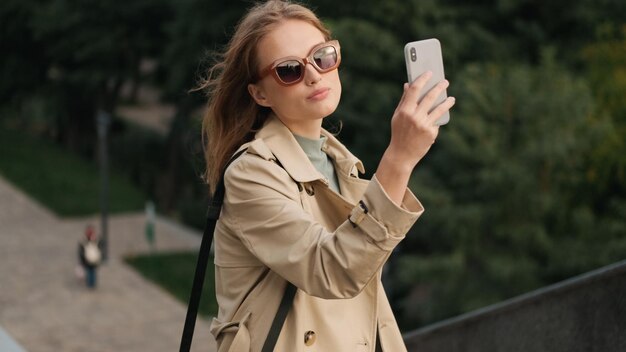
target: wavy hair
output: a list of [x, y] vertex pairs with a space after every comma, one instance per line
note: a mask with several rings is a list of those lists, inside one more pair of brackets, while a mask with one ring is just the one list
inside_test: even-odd
[[237, 25], [234, 33], [223, 52], [216, 54], [217, 60], [200, 83], [199, 89], [205, 90], [209, 100], [202, 124], [202, 134], [206, 167], [205, 180], [208, 184], [210, 193], [214, 193], [225, 166], [232, 154], [243, 144], [253, 139], [255, 133], [265, 122], [271, 110], [258, 105], [249, 94], [248, 84], [257, 81], [259, 76], [259, 63], [257, 57], [257, 45], [261, 39], [283, 21], [293, 19], [305, 21], [311, 24], [321, 31], [326, 40], [330, 40], [330, 32], [311, 10], [299, 4], [282, 0], [271, 0], [252, 6]]

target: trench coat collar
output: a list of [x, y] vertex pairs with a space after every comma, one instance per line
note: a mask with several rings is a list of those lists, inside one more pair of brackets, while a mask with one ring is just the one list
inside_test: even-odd
[[[324, 178], [321, 174], [310, 161], [291, 132], [275, 114], [270, 114], [265, 124], [255, 135], [255, 139], [262, 139], [264, 143], [270, 150], [283, 167], [296, 182], [310, 182]], [[334, 160], [336, 172], [344, 175], [348, 175], [352, 174], [356, 176], [356, 170], [364, 174], [364, 168], [362, 162], [352, 154], [329, 132], [322, 128], [321, 134], [327, 137], [322, 149], [325, 152]]]

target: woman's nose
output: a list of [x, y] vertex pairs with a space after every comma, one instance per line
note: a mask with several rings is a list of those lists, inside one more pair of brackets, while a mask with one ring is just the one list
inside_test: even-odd
[[304, 80], [307, 85], [311, 85], [315, 84], [321, 80], [321, 75], [313, 65], [309, 63], [308, 62], [305, 66], [305, 73]]

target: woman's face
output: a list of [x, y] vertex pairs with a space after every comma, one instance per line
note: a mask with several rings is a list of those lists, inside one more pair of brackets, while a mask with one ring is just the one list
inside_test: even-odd
[[[318, 130], [323, 118], [333, 113], [337, 107], [341, 94], [341, 85], [337, 69], [324, 73], [319, 73], [311, 64], [307, 64], [304, 71], [303, 80], [293, 85], [285, 86], [278, 83], [271, 74], [253, 84], [248, 85], [250, 93], [258, 104], [272, 109], [285, 125], [297, 134], [306, 135], [306, 130], [316, 126]], [[307, 57], [314, 46], [326, 42], [323, 34], [315, 27], [307, 22], [299, 20], [288, 20], [281, 23], [259, 41], [257, 48], [257, 56], [259, 64], [258, 70], [263, 69], [280, 59], [290, 56], [295, 56], [301, 58]]]

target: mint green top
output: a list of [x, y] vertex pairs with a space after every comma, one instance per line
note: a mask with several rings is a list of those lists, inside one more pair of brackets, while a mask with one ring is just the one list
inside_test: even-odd
[[336, 192], [340, 193], [338, 180], [332, 160], [322, 149], [327, 137], [323, 136], [316, 140], [300, 136], [293, 134], [296, 140], [302, 148], [309, 159], [316, 169], [328, 180], [330, 188]]

